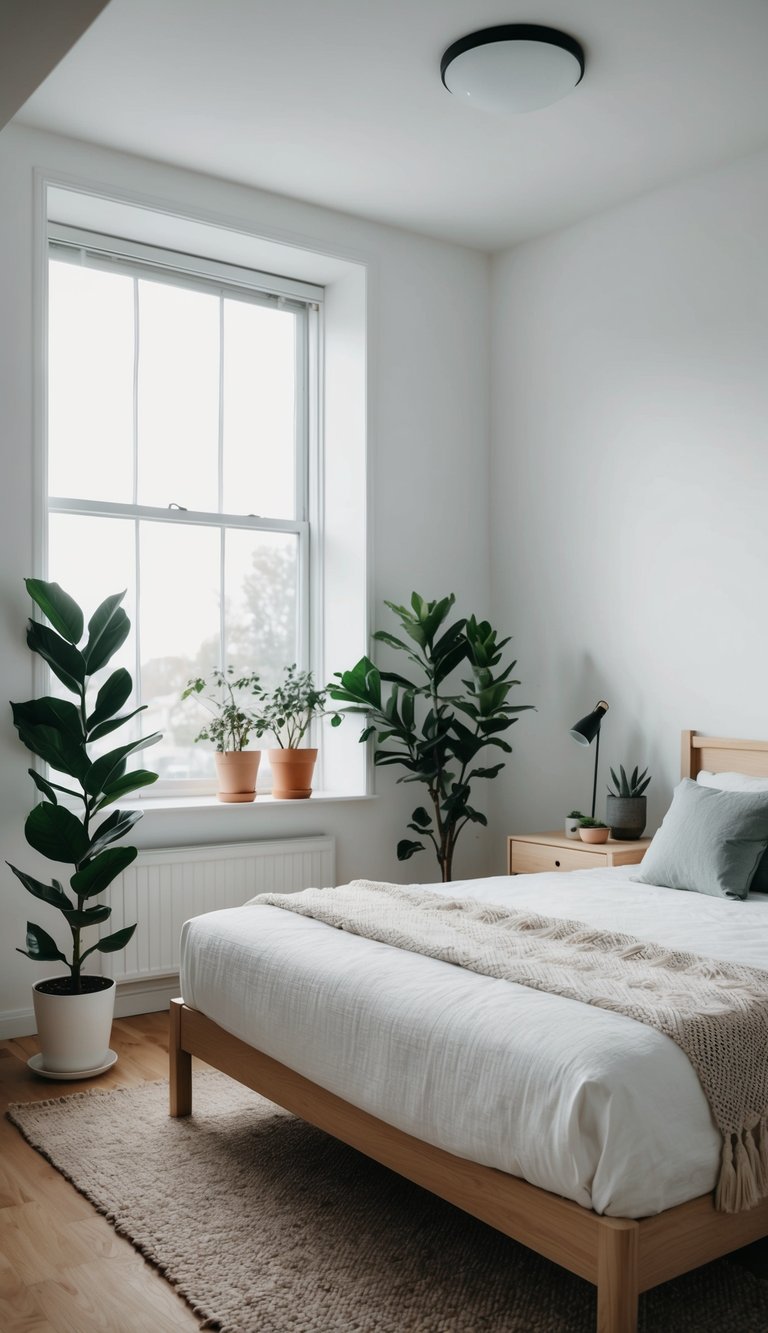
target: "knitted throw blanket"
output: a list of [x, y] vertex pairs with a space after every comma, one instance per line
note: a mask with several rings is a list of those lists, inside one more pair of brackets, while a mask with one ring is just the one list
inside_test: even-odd
[[498, 905], [444, 897], [428, 890], [359, 880], [341, 887], [307, 890], [297, 894], [263, 894], [251, 900], [317, 919], [330, 926], [484, 974], [614, 1011], [656, 1028], [678, 1044], [694, 1068], [723, 1138], [721, 1166], [714, 1206], [728, 1213], [752, 1207], [768, 1194], [768, 972], [672, 950], [622, 934], [594, 929], [576, 921], [552, 919]]

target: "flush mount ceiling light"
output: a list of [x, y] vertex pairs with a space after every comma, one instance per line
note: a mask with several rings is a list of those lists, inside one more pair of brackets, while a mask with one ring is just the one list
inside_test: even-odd
[[571, 92], [582, 79], [585, 62], [583, 49], [578, 41], [564, 33], [548, 27], [526, 24], [512, 24], [492, 27], [468, 35], [456, 41], [444, 52], [441, 63], [442, 81], [447, 90], [473, 106], [493, 112], [514, 113], [526, 112], [548, 106]]

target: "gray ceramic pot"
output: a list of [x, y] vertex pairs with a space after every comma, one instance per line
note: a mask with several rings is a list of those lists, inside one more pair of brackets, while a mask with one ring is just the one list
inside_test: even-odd
[[647, 800], [646, 796], [622, 798], [609, 795], [606, 799], [606, 822], [611, 830], [611, 836], [617, 840], [637, 840], [642, 836], [646, 823], [647, 814], [646, 810]]

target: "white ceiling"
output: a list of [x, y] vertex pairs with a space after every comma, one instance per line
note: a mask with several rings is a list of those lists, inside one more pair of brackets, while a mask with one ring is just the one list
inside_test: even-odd
[[[768, 145], [768, 0], [526, 0], [276, 0], [113, 0], [20, 111], [19, 121], [492, 251], [562, 225], [647, 190]], [[442, 88], [438, 67], [444, 47], [467, 32], [502, 22], [536, 22], [563, 28], [581, 41], [586, 51], [586, 76], [575, 92], [552, 107], [513, 118], [498, 118], [459, 103]]]

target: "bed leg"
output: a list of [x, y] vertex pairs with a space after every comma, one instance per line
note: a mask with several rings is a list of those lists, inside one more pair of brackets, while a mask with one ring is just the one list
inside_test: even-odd
[[597, 1333], [636, 1333], [638, 1314], [638, 1248], [639, 1224], [629, 1221], [611, 1223], [611, 1219], [605, 1219], [599, 1235], [598, 1248], [597, 1319]]
[[170, 1117], [182, 1117], [190, 1115], [192, 1110], [192, 1080], [191, 1055], [181, 1047], [181, 1020], [183, 1005], [182, 999], [172, 999], [170, 1003], [169, 1072]]

